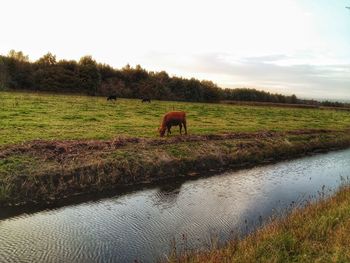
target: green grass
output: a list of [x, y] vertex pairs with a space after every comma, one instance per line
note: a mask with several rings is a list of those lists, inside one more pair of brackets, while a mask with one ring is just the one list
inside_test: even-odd
[[239, 131], [248, 132], [267, 130], [274, 130], [279, 131], [301, 129], [342, 129], [350, 127], [350, 112], [330, 110], [283, 108], [273, 107], [228, 105], [220, 104], [154, 101], [150, 104], [142, 104], [140, 100], [124, 99], [118, 99], [116, 103], [107, 102], [105, 98], [90, 97], [86, 96], [61, 95], [9, 92], [0, 92], [0, 145], [8, 145], [38, 139], [52, 140], [59, 139], [108, 139], [119, 136], [146, 137], [158, 137], [157, 130], [163, 116], [167, 111], [176, 110], [182, 110], [187, 112], [188, 118], [188, 129], [190, 134], [198, 134], [219, 133]]
[[183, 144], [173, 145], [166, 145], [162, 147], [161, 148], [167, 152], [170, 155], [176, 158], [182, 158], [191, 157], [194, 155], [193, 152], [199, 152], [200, 149], [204, 148], [204, 145], [203, 145], [199, 143], [181, 143]]
[[4, 200], [11, 198], [13, 194], [14, 185], [13, 178], [26, 177], [33, 172], [37, 168], [36, 163], [37, 165], [36, 159], [30, 156], [26, 155], [18, 155], [16, 156], [12, 156], [5, 158], [0, 159], [0, 204]]
[[[20, 156], [14, 156], [16, 157], [11, 156], [10, 158], [2, 158], [0, 161], [0, 179], [4, 179], [5, 178], [1, 178], [6, 175], [11, 174], [13, 175], [14, 172], [22, 171], [23, 173], [27, 173], [26, 169], [24, 168], [28, 167], [28, 164], [32, 165], [34, 163], [34, 159], [28, 156], [22, 155]], [[17, 175], [15, 176], [19, 175], [21, 174], [15, 174]]]

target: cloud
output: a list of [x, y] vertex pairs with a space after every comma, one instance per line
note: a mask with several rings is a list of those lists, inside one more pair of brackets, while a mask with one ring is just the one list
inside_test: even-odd
[[[271, 91], [280, 92], [287, 94], [293, 93], [300, 97], [320, 99], [327, 99], [350, 100], [350, 64], [342, 63], [334, 64], [320, 63], [319, 58], [314, 58], [315, 64], [303, 64], [305, 57], [292, 56], [281, 54], [276, 54], [261, 56], [243, 57], [239, 57], [226, 53], [211, 53], [190, 55], [165, 53], [152, 53], [152, 58], [168, 68], [181, 75], [210, 79], [214, 81], [219, 85], [225, 87], [235, 87], [242, 86], [259, 88]], [[307, 59], [312, 62], [312, 57], [310, 54]]]

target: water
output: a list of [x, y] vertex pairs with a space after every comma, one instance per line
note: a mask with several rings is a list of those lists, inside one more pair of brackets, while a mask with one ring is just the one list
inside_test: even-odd
[[224, 241], [234, 234], [245, 233], [261, 223], [276, 212], [287, 209], [292, 203], [319, 196], [319, 191], [323, 188], [325, 193], [329, 194], [341, 184], [344, 178], [350, 177], [350, 150], [346, 150], [240, 171], [227, 173], [207, 178], [164, 185], [96, 201], [7, 218], [0, 221], [0, 262], [132, 262], [136, 259], [152, 263], [168, 254], [175, 239], [178, 248], [207, 248], [212, 239]]

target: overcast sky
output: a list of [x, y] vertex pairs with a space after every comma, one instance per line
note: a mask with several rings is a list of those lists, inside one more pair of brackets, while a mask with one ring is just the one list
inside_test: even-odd
[[343, 99], [350, 100], [350, 10], [344, 7], [350, 6], [350, 0], [233, 0], [229, 1], [161, 0], [136, 1], [80, 0], [0, 0], [1, 15], [0, 54], [7, 54], [10, 49], [20, 50], [29, 55], [31, 60], [35, 60], [48, 52], [52, 52], [59, 59], [78, 59], [84, 55], [92, 55], [96, 60], [120, 68], [128, 63], [133, 66], [140, 64], [148, 70], [165, 70], [172, 75], [212, 80], [222, 87], [252, 87], [287, 94], [295, 93], [299, 97], [322, 99]]

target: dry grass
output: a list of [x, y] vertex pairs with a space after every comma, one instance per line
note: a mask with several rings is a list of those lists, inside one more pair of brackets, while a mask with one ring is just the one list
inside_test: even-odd
[[177, 257], [173, 255], [168, 262], [195, 263], [209, 262], [213, 263], [230, 262], [337, 262], [350, 262], [350, 186], [344, 186], [333, 196], [329, 198], [321, 200], [315, 203], [310, 203], [303, 208], [297, 208], [289, 215], [282, 219], [274, 220], [261, 229], [255, 232], [242, 240], [236, 241], [231, 241], [225, 246], [221, 248], [214, 248], [209, 251], [195, 252]]
[[318, 151], [343, 148], [350, 145], [350, 135], [348, 131], [304, 130], [300, 131], [247, 133], [238, 133], [203, 135], [181, 136], [164, 139], [130, 138], [119, 138], [108, 141], [87, 140], [77, 141], [35, 141], [7, 147], [0, 149], [0, 205], [34, 202], [52, 202], [56, 200], [78, 194], [105, 190], [129, 184], [147, 183], [174, 177], [191, 177], [212, 170], [216, 172], [226, 169], [239, 168], [302, 156]]

